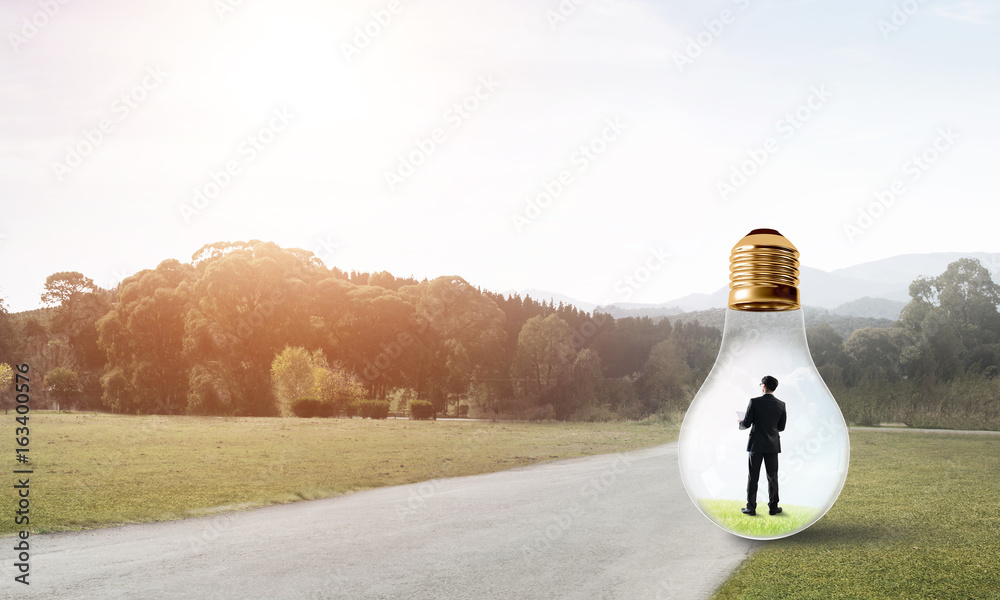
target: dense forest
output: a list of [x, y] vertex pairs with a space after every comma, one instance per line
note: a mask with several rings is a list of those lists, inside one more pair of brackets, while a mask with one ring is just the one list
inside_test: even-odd
[[[389, 274], [349, 272], [328, 268], [310, 252], [254, 241], [205, 245], [186, 264], [172, 259], [128, 277], [113, 290], [103, 290], [81, 273], [66, 272], [49, 275], [41, 299], [49, 308], [9, 315], [0, 303], [0, 363], [28, 362], [35, 373], [44, 375], [47, 401], [53, 405], [127, 413], [269, 416], [297, 414], [297, 403], [328, 407], [326, 414], [365, 414], [366, 404], [380, 404], [397, 412], [426, 405], [436, 413], [524, 419], [605, 420], [679, 416], [713, 365], [721, 340], [721, 314], [626, 318], [482, 290], [455, 276], [418, 281]], [[976, 260], [962, 259], [935, 278], [920, 278], [910, 286], [911, 298], [897, 321], [807, 315], [807, 334], [815, 363], [852, 423], [892, 421], [926, 425], [995, 427], [999, 423], [1000, 289]]]
[[[233, 415], [287, 415], [288, 393], [343, 404], [361, 400], [392, 401], [394, 410], [405, 410], [411, 401], [430, 402], [438, 414], [472, 412], [488, 416], [571, 419], [642, 418], [658, 411], [682, 408], [712, 366], [721, 338], [719, 330], [694, 324], [673, 326], [667, 321], [614, 318], [517, 296], [484, 292], [457, 276], [418, 281], [385, 273], [348, 273], [327, 267], [310, 252], [254, 241], [205, 245], [186, 264], [172, 259], [123, 280], [115, 290], [102, 290], [81, 273], [69, 272], [50, 275], [41, 300], [52, 308], [2, 318], [9, 333], [0, 361], [26, 362], [45, 377], [51, 403], [129, 413]], [[303, 362], [312, 386], [285, 381]]]

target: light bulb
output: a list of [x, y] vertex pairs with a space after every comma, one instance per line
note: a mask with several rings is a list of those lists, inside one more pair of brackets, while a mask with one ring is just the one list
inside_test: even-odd
[[[798, 290], [799, 251], [781, 234], [771, 229], [755, 229], [737, 243], [731, 253], [730, 293], [719, 357], [687, 411], [681, 426], [678, 444], [679, 467], [685, 489], [698, 509], [710, 520], [731, 533], [751, 539], [776, 539], [800, 532], [821, 518], [834, 504], [846, 479], [850, 452], [848, 431], [842, 412], [815, 367], [808, 348]], [[751, 398], [763, 396], [761, 381], [767, 375], [778, 380], [773, 396], [784, 403], [786, 416], [778, 456], [778, 491], [780, 513], [770, 515], [766, 465], [761, 465], [756, 497], [756, 516], [749, 516], [740, 511], [748, 506], [748, 429], [740, 430], [739, 414], [747, 410]], [[760, 429], [777, 426], [763, 417], [759, 421]], [[763, 416], [767, 411], [756, 410], [755, 415]], [[777, 410], [772, 402], [771, 415]]]

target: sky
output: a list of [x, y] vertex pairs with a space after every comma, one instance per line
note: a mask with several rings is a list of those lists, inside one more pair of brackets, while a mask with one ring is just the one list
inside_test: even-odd
[[899, 0], [657, 2], [646, 0], [356, 0], [325, 2], [299, 0], [17, 0], [0, 5], [0, 296], [12, 312], [37, 308], [47, 275], [79, 270], [105, 287], [171, 257], [187, 262], [204, 243], [258, 239], [314, 251], [328, 266], [425, 278], [456, 274], [487, 290], [543, 289], [595, 303], [663, 302], [694, 292], [712, 292], [728, 282], [729, 251], [751, 228], [777, 228], [798, 247], [803, 265], [830, 270], [911, 252], [1000, 252], [997, 160], [1000, 135], [1000, 2]]

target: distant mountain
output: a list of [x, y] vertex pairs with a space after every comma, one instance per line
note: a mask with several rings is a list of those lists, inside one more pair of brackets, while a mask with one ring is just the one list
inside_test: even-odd
[[934, 277], [945, 271], [949, 264], [963, 258], [976, 258], [994, 275], [995, 281], [1000, 273], [1000, 254], [994, 253], [977, 252], [967, 253], [949, 252], [944, 253], [906, 254], [861, 264], [833, 271], [832, 273], [862, 280], [902, 283], [908, 284], [919, 276]]
[[882, 298], [878, 298], [864, 297], [841, 305], [831, 310], [833, 314], [844, 316], [854, 316], [872, 318], [887, 319], [891, 321], [898, 320], [902, 309], [906, 306], [905, 302], [890, 300]]
[[[898, 319], [898, 311], [910, 300], [909, 284], [919, 276], [934, 277], [945, 271], [949, 264], [961, 258], [976, 258], [991, 272], [995, 281], [1000, 282], [1000, 254], [980, 253], [946, 253], [906, 254], [828, 272], [806, 266], [800, 268], [800, 296], [803, 304], [830, 309], [837, 315]], [[727, 284], [711, 294], [692, 294], [661, 303], [661, 307], [679, 307], [687, 312], [726, 306], [729, 290]], [[877, 299], [890, 302], [876, 303]], [[867, 297], [868, 301], [855, 303]]]
[[[943, 253], [907, 254], [886, 258], [828, 272], [806, 266], [800, 268], [800, 297], [804, 305], [827, 310], [831, 317], [855, 317], [895, 321], [909, 299], [909, 284], [919, 276], [934, 277], [943, 272], [949, 264], [961, 258], [976, 258], [991, 272], [995, 281], [1000, 282], [1000, 254], [980, 252], [963, 253], [945, 252]], [[605, 306], [580, 301], [561, 294], [539, 290], [522, 290], [518, 292], [521, 296], [530, 295], [533, 299], [574, 305], [580, 309], [590, 313], [596, 308], [615, 317], [662, 317], [724, 308], [728, 300], [729, 289], [727, 284], [710, 293], [693, 293], [657, 304], [623, 303]]]

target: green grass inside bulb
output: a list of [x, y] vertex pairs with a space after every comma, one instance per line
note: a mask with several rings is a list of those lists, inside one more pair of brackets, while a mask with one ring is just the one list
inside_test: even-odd
[[741, 509], [746, 506], [745, 501], [717, 499], [702, 499], [698, 501], [702, 508], [713, 520], [732, 531], [749, 536], [764, 538], [770, 538], [785, 535], [802, 528], [811, 522], [819, 512], [817, 508], [795, 505], [781, 504], [782, 512], [774, 516], [769, 515], [767, 504], [759, 505], [756, 517], [742, 514]]

